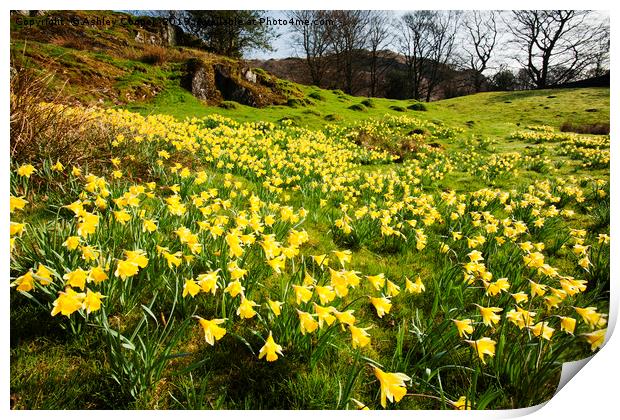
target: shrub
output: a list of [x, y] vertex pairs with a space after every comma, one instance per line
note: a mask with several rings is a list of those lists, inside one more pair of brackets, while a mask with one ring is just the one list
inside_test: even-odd
[[325, 97], [320, 93], [321, 92], [315, 91], [313, 92], [312, 92], [308, 95], [309, 97], [310, 98], [321, 101], [325, 101]]
[[304, 106], [304, 102], [300, 99], [296, 98], [291, 98], [287, 100], [286, 105], [290, 107], [296, 108], [297, 107]]
[[354, 104], [348, 107], [348, 109], [350, 109], [354, 111], [366, 111], [366, 107], [364, 105], [360, 104]]
[[79, 50], [85, 50], [89, 48], [89, 44], [86, 37], [78, 36], [59, 36], [61, 35], [53, 37], [50, 43], [61, 46], [65, 48], [69, 48]]
[[427, 108], [425, 104], [421, 103], [415, 103], [409, 106], [408, 105], [408, 109], [416, 111], [427, 111]]
[[168, 61], [168, 53], [166, 48], [159, 46], [149, 46], [145, 48], [144, 52], [141, 56], [139, 61], [140, 61], [146, 64], [155, 65], [161, 65]]
[[373, 100], [369, 98], [362, 101], [361, 104], [365, 106], [370, 108], [374, 108], [375, 106], [375, 104]]
[[223, 101], [218, 105], [220, 108], [232, 110], [232, 109], [236, 109], [240, 106], [239, 105], [237, 102], [233, 101]]
[[404, 112], [407, 110], [404, 107], [395, 105], [391, 105], [393, 106], [388, 107], [392, 110], [399, 112]]
[[51, 73], [40, 73], [31, 68], [15, 65], [10, 80], [10, 134], [11, 156], [15, 162], [33, 162], [45, 159], [55, 160], [60, 159], [66, 163], [79, 161], [92, 163], [103, 158], [104, 153], [101, 149], [108, 143], [104, 140], [110, 139], [110, 134], [105, 132], [105, 128], [84, 114], [77, 115], [61, 103], [61, 98], [67, 100], [62, 91], [54, 92], [52, 86], [55, 75]]
[[585, 123], [579, 124], [568, 121], [563, 123], [560, 127], [560, 131], [565, 132], [572, 132], [582, 134], [595, 134], [607, 135], [610, 131], [610, 127], [609, 123]]
[[324, 119], [327, 121], [341, 121], [343, 118], [340, 116], [336, 114], [329, 114], [324, 117]]
[[298, 126], [301, 119], [299, 116], [295, 116], [291, 117], [284, 117], [279, 119], [278, 122], [285, 125]]
[[407, 134], [409, 136], [417, 134], [420, 135], [427, 135], [428, 133], [425, 129], [421, 128], [414, 128], [414, 129], [409, 131]]

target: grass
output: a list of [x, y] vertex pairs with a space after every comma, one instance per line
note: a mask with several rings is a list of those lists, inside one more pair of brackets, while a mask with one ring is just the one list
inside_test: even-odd
[[[310, 210], [303, 227], [311, 239], [302, 247], [303, 255], [317, 255], [348, 247], [353, 253], [349, 268], [364, 274], [380, 273], [404, 286], [404, 279], [424, 278], [425, 294], [400, 293], [389, 316], [377, 318], [375, 308], [367, 301], [357, 301], [353, 306], [360, 326], [372, 325], [372, 346], [363, 349], [362, 356], [380, 362], [389, 372], [405, 372], [416, 379], [409, 395], [393, 408], [451, 408], [444, 398], [472, 397], [478, 408], [507, 408], [540, 403], [551, 396], [560, 371], [556, 360], [544, 358], [544, 370], [521, 361], [522, 354], [544, 347], [509, 333], [514, 345], [499, 341], [495, 359], [483, 367], [462, 341], [456, 340], [449, 320], [458, 310], [469, 311], [472, 296], [482, 295], [481, 287], [463, 290], [461, 263], [470, 249], [445, 239], [456, 229], [474, 236], [473, 218], [467, 213], [453, 225], [441, 194], [449, 190], [470, 194], [478, 190], [498, 188], [520, 198], [532, 188], [537, 193], [547, 180], [562, 200], [554, 205], [577, 211], [571, 220], [549, 217], [544, 228], [533, 228], [533, 215], [519, 207], [511, 213], [492, 199], [488, 210], [498, 219], [517, 217], [528, 221], [531, 240], [545, 242], [547, 261], [566, 275], [580, 276], [574, 257], [564, 245], [572, 246], [570, 228], [586, 229], [595, 267], [586, 277], [595, 287], [579, 301], [580, 306], [595, 305], [605, 311], [609, 277], [609, 253], [595, 243], [597, 234], [609, 232], [609, 200], [595, 196], [609, 190], [608, 184], [596, 187], [586, 180], [579, 184], [586, 196], [583, 204], [576, 204], [573, 195], [559, 192], [556, 179], [609, 178], [608, 165], [584, 168], [594, 152], [608, 145], [604, 136], [591, 144], [584, 140], [548, 142], [526, 127], [546, 125], [556, 133], [566, 121], [581, 127], [609, 122], [609, 89], [576, 89], [484, 93], [425, 104], [379, 98], [363, 99], [332, 91], [280, 81], [281, 88], [296, 96], [287, 105], [252, 108], [233, 102], [205, 105], [179, 86], [179, 63], [150, 64], [106, 54], [39, 44], [35, 51], [63, 60], [63, 65], [87, 77], [105, 76], [111, 87], [136, 98], [123, 106], [108, 98], [106, 104], [144, 115], [166, 114], [181, 120], [217, 115], [234, 119], [222, 126], [224, 131], [247, 141], [237, 123], [272, 122], [277, 128], [278, 149], [286, 152], [295, 139], [306, 136], [316, 142], [323, 133], [335, 142], [366, 154], [373, 146], [403, 155], [395, 162], [366, 157], [352, 168], [340, 167], [329, 181], [360, 192], [363, 202], [383, 206], [390, 200], [388, 191], [370, 192], [354, 179], [399, 179], [395, 186], [399, 194], [404, 180], [419, 179], [417, 195], [431, 195], [445, 222], [427, 225], [417, 220], [430, 239], [426, 250], [418, 252], [416, 231], [405, 224], [406, 239], [385, 238], [367, 218], [353, 221], [354, 235], [342, 235], [335, 222], [343, 216], [340, 204], [350, 204], [350, 198], [337, 192], [321, 195], [320, 188], [305, 179], [298, 189], [267, 190], [261, 177], [223, 157], [209, 163], [200, 158], [212, 151], [176, 152], [173, 158], [195, 171], [204, 170], [209, 179], [203, 188], [217, 188], [225, 195], [234, 190], [233, 209], [244, 203], [243, 190], [267, 200]], [[358, 370], [348, 333], [334, 333], [327, 346], [320, 346], [315, 335], [302, 337], [276, 322], [271, 324], [278, 341], [286, 335], [285, 356], [272, 365], [255, 357], [266, 333], [256, 319], [229, 326], [229, 333], [214, 347], [206, 346], [199, 326], [192, 324], [174, 346], [180, 355], [151, 377], [144, 376], [142, 387], [131, 396], [127, 385], [142, 361], [114, 355], [107, 350], [112, 333], [102, 328], [72, 335], [66, 324], [18, 293], [11, 293], [11, 408], [19, 409], [118, 408], [247, 409], [320, 409], [354, 407], [349, 397], [378, 408], [378, 387], [370, 367], [361, 362]], [[230, 304], [182, 299], [176, 311], [183, 315], [167, 314], [176, 299], [167, 282], [174, 274], [154, 257], [142, 278], [150, 282], [136, 282], [132, 302], [119, 303], [124, 290], [110, 289], [110, 317], [112, 326], [128, 334], [155, 324], [139, 325], [143, 311], [137, 303], [149, 304], [153, 288], [163, 295], [151, 308], [158, 318], [185, 320], [195, 310], [236, 317]], [[44, 193], [47, 200], [23, 215], [27, 234], [45, 231], [48, 222], [56, 223], [53, 209], [75, 199], [82, 185], [74, 179], [65, 185], [71, 196], [54, 191], [55, 185], [24, 183], [12, 173], [11, 189], [16, 195]], [[131, 155], [137, 160], [124, 162], [122, 169], [135, 183], [153, 179], [160, 185], [180, 184], [184, 198], [199, 188], [156, 165], [158, 145], [142, 144], [118, 152]], [[526, 274], [518, 264], [505, 263], [515, 256], [499, 249], [489, 240], [481, 247], [496, 278], [504, 275], [527, 291]], [[13, 278], [24, 273], [37, 260], [39, 250], [61, 249], [49, 235], [39, 234], [35, 246], [20, 248], [11, 264]], [[253, 280], [270, 293], [282, 290], [282, 277], [275, 276], [258, 258]], [[96, 237], [104, 247], [119, 251], [135, 239], [118, 228], [107, 238]], [[218, 160], [233, 167], [234, 177], [242, 186], [223, 191], [224, 179]], [[564, 358], [589, 355], [589, 347], [580, 341]], [[459, 261], [439, 253], [439, 241], [449, 241]], [[242, 152], [263, 156], [253, 136]], [[57, 229], [67, 229], [74, 216], [63, 210]], [[166, 348], [155, 345], [143, 351], [167, 358]], [[449, 353], [429, 336], [452, 340]], [[113, 198], [122, 195], [125, 179], [114, 183]], [[158, 215], [162, 231], [174, 222], [162, 213]], [[141, 100], [135, 95], [154, 86], [157, 91]], [[129, 375], [117, 382], [111, 378], [125, 367]], [[534, 133], [534, 137], [511, 138], [515, 131]], [[377, 293], [365, 283], [355, 294]], [[301, 271], [284, 278], [301, 283]], [[394, 123], [402, 116], [416, 119], [411, 123]], [[497, 328], [501, 331], [514, 327], [503, 321]], [[220, 122], [212, 118], [204, 123], [215, 128]], [[330, 198], [325, 208], [318, 205], [321, 197]], [[109, 66], [97, 70], [94, 59]], [[467, 197], [471, 210], [479, 200]], [[197, 267], [213, 263], [200, 258]], [[161, 334], [161, 325], [150, 332]], [[462, 365], [472, 370], [453, 368]]]
[[[121, 407], [132, 408], [290, 408], [319, 409], [343, 407], [333, 392], [351, 381], [351, 355], [341, 350], [345, 344], [338, 338], [331, 343], [335, 347], [314, 367], [308, 365], [308, 355], [288, 347], [286, 357], [275, 369], [258, 362], [253, 354], [262, 343], [246, 333], [247, 344], [228, 335], [218, 346], [218, 351], [200, 352], [200, 333], [194, 328], [180, 343], [181, 348], [194, 353], [193, 360], [202, 363], [189, 376], [180, 374], [174, 369], [167, 367], [154, 388], [145, 388], [132, 397], [117, 382], [111, 382], [107, 371], [114, 368], [107, 363], [101, 366], [92, 362], [108, 358], [100, 353], [102, 337], [96, 334], [76, 338], [59, 328], [55, 319], [32, 330], [27, 320], [49, 317], [34, 305], [17, 295], [12, 302], [12, 331], [19, 339], [11, 344], [12, 402], [14, 408], [70, 408], [80, 406], [95, 408]], [[408, 372], [424, 379], [423, 366], [441, 366], [447, 363], [439, 355], [432, 359], [435, 350], [420, 348], [414, 326], [421, 313], [433, 313], [439, 308], [449, 309], [453, 298], [427, 299], [449, 292], [445, 285], [455, 282], [453, 271], [436, 271], [441, 259], [434, 251], [423, 256], [402, 242], [394, 247], [378, 235], [357, 239], [357, 243], [345, 242], [335, 233], [333, 208], [307, 220], [304, 226], [312, 238], [303, 252], [312, 255], [327, 253], [334, 249], [350, 248], [354, 251], [351, 268], [362, 273], [384, 273], [388, 279], [425, 278], [427, 294], [402, 297], [390, 318], [378, 320], [370, 303], [356, 308], [356, 315], [362, 324], [373, 323], [373, 347], [365, 356], [383, 361], [389, 369]], [[431, 139], [444, 145], [446, 152], [462, 154], [472, 150], [488, 159], [504, 147], [527, 151], [528, 141], [508, 141], [506, 137], [493, 141], [471, 140], [479, 137], [470, 131], [489, 129], [482, 120], [453, 136], [432, 135]], [[432, 190], [472, 191], [490, 186], [483, 173], [469, 172], [457, 168], [447, 171], [444, 178], [433, 183]], [[176, 101], [176, 116], [194, 116], [193, 111], [207, 108], [183, 91], [168, 88], [149, 105], [155, 107], [158, 100], [163, 107]], [[535, 404], [550, 396], [545, 394], [535, 397], [522, 391], [541, 384], [525, 384], [508, 371], [497, 378], [518, 398], [519, 404]], [[495, 186], [522, 191], [531, 182], [556, 176], [528, 170], [521, 177], [500, 176], [491, 183]], [[507, 397], [480, 378], [483, 393], [474, 390], [478, 406], [508, 407], [512, 404]], [[582, 214], [574, 226], [587, 226], [604, 233], [610, 221], [604, 207], [597, 208], [592, 219]], [[398, 408], [443, 408], [440, 402], [422, 397], [405, 399]], [[360, 172], [367, 174], [403, 171], [401, 164], [374, 163], [360, 167]], [[376, 401], [377, 395], [360, 382], [353, 381], [351, 396], [361, 401]], [[289, 192], [287, 204], [297, 207], [313, 205], [302, 193]], [[441, 379], [442, 386], [462, 388], [467, 379], [461, 375]], [[417, 386], [420, 394], [437, 392], [436, 379], [429, 378]], [[431, 121], [439, 122], [441, 103], [431, 104], [426, 114]], [[565, 270], [572, 270], [563, 253], [549, 262]], [[570, 161], [560, 169], [572, 174], [584, 173], [577, 162]], [[280, 118], [305, 123], [313, 114], [289, 115]], [[244, 106], [231, 109], [216, 108], [219, 113], [230, 113], [241, 118]], [[428, 128], [412, 130], [405, 125], [403, 133], [412, 132], [421, 136], [431, 136]], [[550, 155], [556, 159], [553, 149], [537, 149], [533, 156]], [[557, 372], [552, 368], [549, 376], [542, 379], [546, 386], [556, 380]], [[256, 110], [279, 118], [278, 107]], [[239, 178], [254, 192], [260, 187], [250, 180]], [[47, 396], [58, 386], [67, 391], [52, 397]], [[105, 391], [94, 391], [93, 384], [106, 383]], [[214, 185], [221, 185], [217, 173], [210, 171]], [[344, 127], [356, 123], [352, 118], [341, 122]], [[445, 234], [442, 226], [431, 229], [436, 234]], [[395, 350], [399, 353], [389, 365], [389, 355]], [[31, 229], [36, 230], [35, 213], [30, 220]], [[338, 101], [331, 109], [337, 112], [343, 105]], [[587, 172], [605, 176], [605, 169]], [[548, 120], [537, 120], [539, 124], [552, 125]], [[376, 109], [383, 100], [373, 99]], [[444, 125], [435, 125], [430, 130], [440, 129]], [[461, 116], [468, 121], [476, 116]], [[462, 355], [453, 357], [467, 357], [465, 347]], [[541, 236], [533, 239], [548, 241]], [[350, 363], [340, 363], [347, 357]], [[257, 116], [245, 114], [246, 119]], [[356, 225], [356, 233], [363, 229]], [[439, 370], [431, 375], [442, 375]]]
[[[317, 130], [333, 118], [340, 123], [354, 123], [361, 118], [380, 118], [387, 114], [405, 114], [429, 121], [439, 121], [465, 130], [466, 135], [481, 138], [503, 139], [511, 133], [526, 125], [548, 125], [558, 129], [569, 119], [575, 124], [591, 124], [604, 123], [609, 120], [609, 88], [564, 89], [520, 92], [489, 92], [430, 103], [410, 105], [409, 101], [390, 100], [383, 98], [372, 98], [371, 106], [362, 103], [350, 104], [357, 99], [338, 92], [302, 86], [297, 86], [307, 95], [313, 95], [322, 97], [314, 103], [294, 107], [284, 106], [271, 106], [257, 109], [241, 105], [235, 110], [223, 110], [213, 106], [206, 106], [179, 87], [171, 85], [149, 102], [129, 104], [126, 108], [144, 115], [155, 113], [169, 114], [181, 119], [188, 117], [201, 117], [216, 113], [241, 122], [262, 121], [276, 122], [286, 117], [302, 117], [302, 126]], [[511, 143], [501, 145], [499, 149], [514, 150], [523, 148], [527, 144]], [[585, 112], [594, 102], [600, 106], [600, 112], [594, 113]], [[426, 108], [427, 112], [407, 111], [421, 106]], [[346, 102], [340, 101], [344, 97], [348, 98]], [[550, 108], [544, 110], [542, 103]], [[179, 102], [183, 103], [182, 107], [176, 106]]]

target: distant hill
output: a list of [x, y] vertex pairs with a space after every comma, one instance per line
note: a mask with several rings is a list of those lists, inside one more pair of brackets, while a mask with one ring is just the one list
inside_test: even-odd
[[[379, 78], [376, 91], [374, 96], [395, 99], [406, 99], [406, 93], [402, 88], [407, 69], [404, 56], [389, 50], [380, 51], [377, 65]], [[304, 58], [291, 57], [282, 59], [252, 60], [247, 61], [253, 66], [262, 68], [280, 78], [303, 84], [312, 84], [306, 63]], [[431, 98], [433, 100], [438, 100], [475, 93], [471, 82], [473, 79], [468, 71], [456, 70], [445, 65], [441, 71], [450, 73], [450, 82], [445, 82], [439, 85]], [[370, 51], [361, 50], [357, 52], [356, 63], [360, 66], [354, 85], [353, 95], [360, 96], [370, 96], [370, 73], [367, 69], [370, 58]], [[327, 89], [342, 89], [342, 85], [334, 56], [326, 57], [327, 70], [322, 82], [319, 87]]]
[[600, 87], [610, 87], [610, 73], [609, 70], [606, 74], [596, 77], [589, 78], [573, 82], [566, 83], [559, 85], [553, 87], [555, 88], [577, 88]]

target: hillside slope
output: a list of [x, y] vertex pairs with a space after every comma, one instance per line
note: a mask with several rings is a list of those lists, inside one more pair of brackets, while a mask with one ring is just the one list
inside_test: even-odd
[[565, 89], [518, 92], [489, 92], [420, 105], [412, 100], [366, 99], [347, 95], [338, 90], [327, 90], [279, 79], [263, 69], [250, 67], [248, 63], [212, 54], [196, 48], [199, 42], [183, 35], [173, 26], [156, 20], [149, 25], [119, 24], [130, 15], [113, 12], [49, 12], [35, 19], [48, 19], [79, 19], [89, 24], [48, 26], [24, 25], [32, 19], [18, 14], [11, 15], [11, 52], [13, 73], [26, 66], [40, 73], [53, 73], [52, 91], [62, 90], [64, 101], [124, 107], [143, 114], [164, 113], [179, 117], [204, 116], [214, 112], [242, 121], [272, 121], [291, 120], [294, 124], [317, 128], [331, 122], [345, 122], [382, 117], [386, 114], [411, 115], [424, 119], [442, 121], [466, 130], [477, 136], [503, 137], [521, 125], [542, 124], [554, 126], [609, 124], [609, 88]]
[[212, 54], [199, 49], [200, 41], [187, 36], [177, 27], [161, 20], [152, 18], [148, 22], [128, 21], [136, 18], [124, 13], [91, 11], [60, 11], [45, 13], [32, 19], [17, 13], [11, 14], [11, 65], [15, 74], [24, 68], [31, 68], [42, 74], [51, 73], [55, 75], [50, 87], [55, 91], [63, 90], [63, 96], [82, 103], [101, 103], [120, 105], [147, 100], [168, 89], [182, 87], [205, 103], [217, 104], [228, 99], [254, 106], [284, 103], [299, 94], [290, 83], [276, 79], [265, 72], [254, 72], [243, 62]]

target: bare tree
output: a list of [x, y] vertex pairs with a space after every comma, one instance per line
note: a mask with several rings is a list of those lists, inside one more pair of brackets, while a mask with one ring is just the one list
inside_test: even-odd
[[464, 21], [464, 25], [467, 35], [467, 41], [465, 42], [464, 51], [467, 63], [467, 68], [472, 74], [474, 88], [475, 92], [480, 92], [484, 78], [483, 72], [488, 69], [488, 64], [496, 44], [498, 34], [497, 23], [497, 13], [491, 10], [487, 12], [479, 11], [473, 11], [469, 12], [467, 17]]
[[433, 11], [418, 10], [413, 12], [408, 13], [402, 16], [398, 23], [397, 47], [399, 52], [404, 58], [406, 69], [406, 86], [409, 92], [408, 96], [419, 100], [422, 96], [423, 66], [430, 54], [432, 47], [428, 33], [432, 24], [433, 16]]
[[407, 79], [410, 97], [420, 100], [424, 97], [428, 102], [446, 74], [451, 73], [450, 67], [453, 56], [460, 13], [456, 11], [441, 11], [419, 10], [403, 15], [399, 23], [397, 42], [399, 51], [404, 58], [407, 71]]
[[583, 75], [584, 71], [595, 63], [596, 59], [597, 44], [603, 35], [605, 27], [603, 23], [592, 24], [590, 19], [594, 16], [591, 11], [562, 10], [531, 10], [527, 11], [512, 11], [510, 22], [506, 22], [514, 38], [513, 42], [520, 47], [523, 54], [515, 58], [525, 68], [530, 79], [537, 88], [544, 88], [551, 85], [564, 83], [574, 80]]
[[443, 79], [444, 74], [450, 73], [451, 68], [449, 68], [453, 56], [460, 15], [460, 11], [436, 11], [432, 13], [432, 18], [429, 28], [429, 35], [431, 47], [429, 56], [425, 63], [427, 68], [425, 76], [427, 80], [426, 101], [430, 100], [435, 89]]
[[300, 47], [305, 55], [305, 60], [313, 85], [321, 86], [328, 64], [326, 56], [328, 52], [330, 39], [328, 32], [329, 28], [327, 25], [313, 24], [326, 18], [329, 12], [321, 10], [298, 10], [288, 12], [287, 17], [294, 20], [291, 29], [295, 44]]
[[608, 25], [604, 25], [600, 39], [599, 39], [597, 47], [595, 52], [595, 56], [593, 68], [589, 71], [589, 76], [594, 77], [598, 77], [603, 75], [609, 71], [609, 60], [610, 38], [610, 30]]
[[357, 10], [334, 10], [329, 13], [330, 19], [337, 23], [329, 28], [330, 51], [333, 55], [335, 60], [338, 73], [343, 78], [343, 87], [345, 92], [350, 94], [354, 93], [355, 80], [359, 73], [359, 62], [360, 52], [365, 48], [368, 36], [367, 29], [367, 25], [371, 11]]
[[386, 71], [389, 66], [380, 64], [380, 52], [388, 46], [393, 39], [392, 31], [390, 26], [391, 16], [388, 11], [371, 11], [368, 21], [368, 40], [367, 44], [369, 50], [370, 96], [376, 96], [379, 77]]

